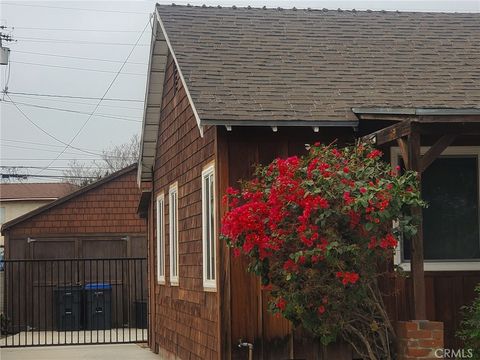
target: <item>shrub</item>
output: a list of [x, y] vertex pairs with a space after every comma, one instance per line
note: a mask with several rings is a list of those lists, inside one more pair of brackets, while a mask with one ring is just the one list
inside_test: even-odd
[[460, 329], [457, 333], [457, 337], [463, 340], [465, 349], [473, 349], [473, 357], [470, 358], [473, 360], [480, 360], [480, 284], [478, 284], [475, 291], [478, 295], [471, 305], [462, 307], [463, 317], [463, 321], [461, 322]]
[[[381, 159], [381, 152], [363, 143], [341, 149], [316, 143], [306, 156], [274, 160], [269, 166], [258, 166], [252, 179], [241, 183], [240, 189], [230, 188], [224, 201], [228, 202], [229, 208], [222, 221], [222, 238], [232, 247], [235, 256], [243, 254], [249, 257], [249, 270], [261, 277], [262, 284], [272, 292], [268, 308], [275, 314], [304, 327], [326, 345], [340, 337], [351, 344], [359, 354], [369, 359], [390, 359], [393, 353], [394, 331], [386, 313], [378, 283], [386, 262], [391, 260], [400, 232], [405, 236], [412, 236], [416, 230], [413, 219], [408, 214], [411, 206], [424, 206], [419, 194], [416, 173], [408, 171], [400, 175]], [[393, 222], [399, 225], [393, 229]]]

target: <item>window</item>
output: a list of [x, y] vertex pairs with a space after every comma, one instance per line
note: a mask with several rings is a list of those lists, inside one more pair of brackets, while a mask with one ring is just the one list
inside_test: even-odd
[[[423, 212], [423, 229], [425, 270], [480, 270], [480, 244], [479, 179], [480, 147], [449, 147], [422, 173], [422, 197], [429, 205]], [[401, 264], [404, 269], [408, 270], [410, 258], [411, 246], [410, 241], [403, 241], [397, 252], [396, 262]], [[394, 166], [400, 162], [399, 150], [395, 148], [392, 152], [392, 161]], [[422, 153], [426, 152], [427, 148], [422, 148]]]
[[205, 168], [202, 173], [202, 221], [203, 257], [203, 284], [205, 288], [216, 288], [216, 278], [215, 243], [215, 196], [214, 165], [212, 164]]
[[171, 285], [178, 285], [179, 279], [179, 268], [178, 259], [179, 261], [178, 246], [178, 187], [176, 182], [175, 184], [171, 185], [169, 191], [169, 238], [170, 260], [170, 279]]
[[165, 235], [164, 212], [164, 197], [163, 193], [157, 197], [156, 204], [156, 211], [157, 209], [156, 218], [156, 235], [157, 257], [157, 279], [158, 283], [165, 283]]

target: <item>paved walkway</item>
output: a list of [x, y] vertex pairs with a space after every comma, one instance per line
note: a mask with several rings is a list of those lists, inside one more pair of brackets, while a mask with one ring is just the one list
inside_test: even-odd
[[4, 348], [0, 349], [0, 356], [1, 360], [91, 360], [160, 360], [160, 356], [151, 352], [149, 348], [134, 344], [116, 344], [112, 345], [79, 345], [36, 347], [13, 348]]

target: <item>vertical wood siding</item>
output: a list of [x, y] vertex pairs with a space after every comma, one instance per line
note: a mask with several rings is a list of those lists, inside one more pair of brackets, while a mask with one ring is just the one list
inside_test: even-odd
[[[202, 139], [191, 107], [182, 84], [176, 76], [175, 65], [169, 55], [165, 78], [154, 174], [154, 193], [152, 202], [162, 191], [165, 195], [165, 237], [166, 285], [161, 285], [153, 280], [155, 301], [153, 325], [154, 336], [152, 349], [184, 359], [218, 359], [218, 309], [216, 292], [204, 292], [202, 280], [202, 234], [201, 173], [204, 166], [214, 159], [215, 135], [215, 127], [205, 127]], [[170, 286], [169, 221], [169, 210], [168, 187], [178, 181], [179, 278], [179, 286]], [[149, 225], [154, 228], [150, 242], [150, 260], [154, 262], [150, 269], [156, 269], [156, 222], [154, 217]], [[156, 215], [156, 202], [153, 210]], [[150, 275], [155, 276], [155, 271]]]

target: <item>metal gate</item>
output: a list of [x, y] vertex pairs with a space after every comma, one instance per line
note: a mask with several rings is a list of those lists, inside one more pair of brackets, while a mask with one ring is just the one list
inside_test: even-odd
[[1, 329], [0, 346], [5, 347], [125, 343], [147, 341], [147, 265], [146, 258], [104, 258], [96, 259], [6, 260], [4, 264], [4, 287], [3, 292], [4, 304], [1, 319]]

